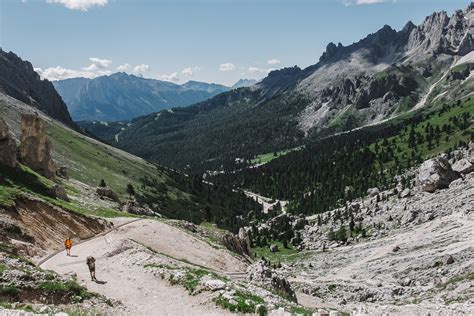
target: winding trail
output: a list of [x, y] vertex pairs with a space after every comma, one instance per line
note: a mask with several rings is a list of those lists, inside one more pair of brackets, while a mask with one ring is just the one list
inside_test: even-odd
[[[57, 252], [43, 259], [39, 265], [43, 268], [53, 270], [60, 274], [76, 274], [78, 282], [92, 291], [103, 295], [108, 298], [123, 302], [113, 314], [144, 315], [224, 315], [229, 313], [217, 307], [207, 292], [192, 297], [183, 287], [170, 285], [168, 281], [155, 276], [150, 269], [143, 267], [146, 263], [159, 258], [173, 262], [180, 261], [198, 266], [202, 266], [215, 271], [221, 271], [230, 277], [238, 279], [242, 277], [247, 265], [224, 249], [214, 247], [210, 244], [178, 228], [157, 220], [140, 219], [132, 221], [123, 222], [112, 230], [81, 243], [73, 245], [71, 257], [67, 257], [64, 251]], [[98, 280], [103, 282], [96, 283], [90, 280], [88, 269], [85, 263], [86, 257], [91, 255], [96, 258], [96, 271]]]

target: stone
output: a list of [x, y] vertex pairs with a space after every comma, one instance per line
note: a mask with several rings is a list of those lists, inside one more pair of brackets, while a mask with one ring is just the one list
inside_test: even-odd
[[449, 265], [450, 264], [454, 263], [455, 261], [453, 257], [451, 256], [453, 255], [449, 255], [445, 260], [445, 263]]
[[454, 163], [452, 166], [453, 171], [458, 172], [463, 174], [467, 174], [473, 172], [474, 170], [474, 161], [470, 160], [466, 158], [462, 158]]
[[56, 198], [66, 201], [70, 201], [69, 197], [68, 197], [65, 189], [62, 185], [56, 184], [55, 184], [49, 189], [49, 193]]
[[226, 285], [226, 284], [224, 281], [220, 280], [208, 280], [204, 282], [204, 286], [209, 290], [215, 292], [213, 291], [217, 291], [225, 289]]
[[380, 192], [381, 191], [377, 188], [369, 188], [367, 191], [367, 195], [371, 196], [372, 197], [378, 195]]
[[286, 294], [286, 295], [290, 301], [296, 302], [296, 295], [291, 285], [287, 279], [281, 275], [274, 269], [273, 269], [262, 260], [259, 261], [251, 265], [247, 268], [247, 278], [250, 282], [265, 286]]
[[10, 133], [9, 128], [7, 124], [2, 117], [0, 119], [0, 164], [13, 168], [16, 167], [17, 159], [17, 148], [15, 140], [12, 137]]
[[108, 199], [118, 203], [120, 203], [120, 200], [117, 194], [111, 189], [107, 187], [97, 187], [96, 189], [96, 193], [99, 197]]
[[250, 253], [251, 243], [249, 234], [247, 229], [243, 227], [242, 226], [239, 230], [238, 237], [243, 245], [244, 245], [247, 250], [248, 248], [248, 253]]
[[137, 202], [133, 200], [128, 200], [122, 207], [122, 211], [132, 214], [148, 216], [156, 216], [161, 217], [161, 215], [155, 212], [149, 208], [147, 207], [142, 206]]
[[222, 238], [222, 242], [225, 247], [229, 250], [241, 255], [246, 256], [250, 256], [250, 248], [247, 247], [247, 243], [246, 242], [241, 240], [238, 236], [234, 235], [235, 234], [227, 233], [229, 234], [225, 234]]
[[405, 188], [400, 194], [401, 199], [402, 198], [406, 198], [410, 196], [411, 192], [409, 188]]
[[69, 179], [68, 171], [67, 167], [63, 166], [61, 166], [56, 170], [56, 174], [59, 178], [60, 177], [64, 179]]
[[271, 245], [270, 246], [270, 251], [273, 253], [280, 251], [279, 250], [277, 245], [273, 244]]
[[56, 167], [51, 156], [51, 143], [47, 138], [43, 122], [38, 115], [26, 114], [21, 114], [21, 131], [22, 131], [20, 139], [19, 156], [20, 161], [38, 173], [50, 179], [54, 179], [56, 172]]
[[439, 189], [443, 189], [448, 188], [450, 183], [460, 177], [458, 173], [452, 170], [451, 166], [445, 157], [438, 157], [425, 161], [420, 167], [418, 177], [419, 182], [423, 191], [427, 192], [432, 193]]
[[197, 232], [197, 226], [193, 223], [192, 223], [185, 221], [183, 224], [184, 228], [194, 233]]

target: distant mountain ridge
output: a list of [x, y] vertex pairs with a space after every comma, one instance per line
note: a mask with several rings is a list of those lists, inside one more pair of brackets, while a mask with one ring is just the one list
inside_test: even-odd
[[471, 75], [474, 64], [474, 5], [470, 4], [464, 11], [458, 10], [450, 17], [443, 11], [428, 16], [418, 27], [409, 21], [402, 30], [397, 31], [386, 25], [377, 31], [350, 45], [329, 43], [318, 63], [303, 69], [296, 66], [273, 71], [264, 79], [249, 87], [235, 89], [194, 105], [139, 118], [119, 128], [113, 127], [108, 131], [102, 126], [92, 124], [84, 127], [104, 139], [138, 155], [175, 168], [189, 168], [199, 171], [222, 169], [234, 165], [237, 158], [252, 159], [256, 155], [295, 147], [320, 134], [326, 135], [382, 122], [416, 110], [426, 110], [463, 97], [474, 91], [474, 81]]
[[173, 107], [188, 105], [205, 100], [216, 95], [230, 90], [230, 88], [222, 85], [194, 81], [190, 81], [182, 85], [175, 84], [170, 82], [144, 78], [119, 72], [108, 76], [103, 76], [92, 79], [80, 78], [67, 79], [53, 82], [56, 89], [68, 106], [71, 115], [75, 121], [87, 120], [117, 121], [130, 119]]
[[36, 108], [67, 125], [75, 129], [76, 127], [69, 114], [66, 106], [60, 96], [56, 91], [52, 83], [47, 80], [41, 80], [40, 76], [35, 72], [31, 63], [22, 59], [12, 52], [5, 52], [0, 47], [0, 91], [10, 96]]

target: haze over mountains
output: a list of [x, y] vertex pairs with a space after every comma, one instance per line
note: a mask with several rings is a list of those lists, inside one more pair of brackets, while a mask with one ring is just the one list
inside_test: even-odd
[[[72, 117], [76, 121], [91, 120], [112, 121], [128, 120], [140, 116], [166, 109], [190, 105], [230, 90], [235, 87], [228, 87], [218, 84], [190, 81], [180, 85], [170, 82], [145, 78], [120, 72], [107, 76], [102, 76], [92, 79], [76, 78], [54, 81], [53, 84], [67, 105]], [[254, 84], [252, 80], [242, 80], [237, 83], [239, 87]]]
[[213, 170], [226, 166], [234, 168], [235, 158], [252, 159], [255, 155], [299, 146], [309, 138], [322, 134], [326, 135], [384, 121], [412, 111], [422, 109], [426, 104], [437, 103], [465, 96], [473, 91], [473, 81], [470, 75], [474, 60], [473, 52], [474, 42], [473, 30], [474, 8], [472, 4], [463, 11], [458, 9], [450, 18], [445, 11], [432, 13], [418, 27], [409, 21], [402, 30], [397, 31], [386, 25], [376, 32], [349, 46], [330, 43], [316, 64], [304, 69], [293, 67], [270, 72], [268, 76], [253, 86], [230, 91], [188, 107], [178, 108], [139, 118], [124, 125], [111, 124], [106, 127], [91, 123], [82, 123], [86, 129], [113, 144], [141, 156], [172, 167], [183, 168], [189, 166], [196, 170]]

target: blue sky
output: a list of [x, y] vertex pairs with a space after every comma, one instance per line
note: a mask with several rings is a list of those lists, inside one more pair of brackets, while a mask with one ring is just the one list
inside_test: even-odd
[[409, 19], [418, 25], [428, 15], [435, 11], [446, 10], [450, 15], [456, 9], [464, 9], [471, 1], [448, 0], [229, 0], [0, 0], [0, 46], [5, 50], [11, 50], [41, 69], [43, 76], [54, 79], [76, 76], [95, 76], [114, 72], [118, 69], [152, 78], [156, 78], [181, 83], [191, 80], [231, 84], [241, 78], [263, 78], [269, 70], [294, 65], [305, 67], [315, 63], [329, 42], [350, 44], [388, 24], [399, 31]]

